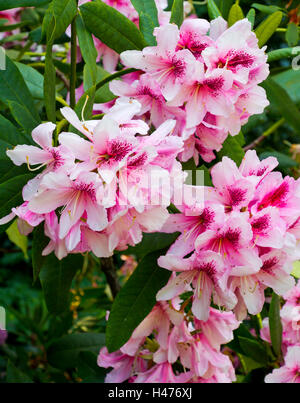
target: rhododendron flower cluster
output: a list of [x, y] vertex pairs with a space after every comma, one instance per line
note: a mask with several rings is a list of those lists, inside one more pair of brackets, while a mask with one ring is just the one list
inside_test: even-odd
[[179, 298], [168, 303], [157, 303], [150, 313], [135, 330], [127, 343], [117, 352], [108, 353], [106, 346], [101, 349], [98, 359], [98, 365], [105, 368], [114, 368], [106, 377], [106, 382], [110, 383], [127, 381], [135, 383], [184, 383], [188, 382], [205, 383], [229, 383], [235, 380], [234, 368], [228, 356], [223, 354], [220, 349], [221, 344], [229, 342], [233, 337], [233, 330], [237, 328], [239, 324], [231, 312], [221, 312], [210, 307], [209, 319], [205, 322], [194, 320], [184, 312], [184, 306]]
[[215, 158], [214, 151], [219, 151], [228, 134], [236, 135], [240, 132], [241, 126], [246, 123], [251, 115], [261, 113], [268, 104], [264, 89], [258, 86], [269, 74], [265, 48], [259, 49], [256, 36], [251, 30], [251, 23], [246, 19], [240, 20], [228, 29], [226, 21], [220, 17], [210, 23], [205, 19], [189, 18], [184, 21], [180, 29], [174, 24], [167, 23], [153, 30], [158, 46], [145, 47], [142, 51], [129, 50], [121, 53], [121, 61], [125, 66], [138, 69], [141, 73], [136, 73], [131, 80], [115, 81], [110, 84], [110, 89], [115, 95], [137, 99], [143, 105], [140, 114], [150, 123], [157, 127], [166, 119], [176, 119], [177, 123], [175, 133], [184, 139], [185, 147], [179, 158], [185, 162], [193, 156], [197, 164], [200, 156], [208, 163]]
[[131, 119], [140, 111], [140, 104], [136, 101], [125, 102], [120, 99], [101, 121], [96, 120], [81, 122], [74, 111], [67, 107], [62, 109], [61, 113], [82, 135], [69, 132], [59, 133], [58, 145], [53, 146], [52, 135], [56, 125], [49, 123], [41, 124], [31, 134], [36, 145], [18, 145], [12, 150], [8, 150], [7, 154], [16, 165], [27, 164], [31, 171], [40, 170], [36, 177], [29, 181], [23, 189], [24, 204], [13, 209], [12, 213], [0, 220], [1, 225], [15, 217], [19, 217], [19, 229], [27, 233], [44, 221], [45, 234], [52, 240], [43, 252], [45, 256], [53, 251], [60, 260], [69, 253], [92, 251], [99, 257], [107, 257], [112, 255], [115, 249], [122, 250], [141, 241], [143, 232], [158, 232], [170, 214], [166, 211], [175, 188], [183, 182], [185, 177], [176, 156], [182, 150], [183, 144], [181, 139], [171, 135], [176, 122], [167, 120], [149, 136], [144, 136], [150, 130], [144, 121]]
[[279, 162], [273, 157], [260, 161], [254, 151], [248, 151], [239, 168], [227, 156], [210, 170], [214, 187], [206, 187], [204, 205], [195, 203], [177, 206], [181, 213], [171, 215], [161, 231], [168, 232], [179, 231], [181, 234], [165, 255], [159, 258], [158, 265], [179, 274], [171, 277], [168, 284], [156, 294], [159, 301], [169, 300], [187, 291], [193, 291], [192, 312], [198, 320], [207, 320], [212, 297], [215, 304], [230, 310], [234, 310], [239, 320], [245, 319], [247, 312], [255, 315], [261, 312], [265, 300], [263, 291], [269, 286], [279, 295], [283, 295], [291, 289], [295, 282], [291, 274], [293, 261], [298, 260], [300, 255], [299, 241], [300, 203], [300, 181], [289, 177], [283, 178], [280, 172], [272, 172]]

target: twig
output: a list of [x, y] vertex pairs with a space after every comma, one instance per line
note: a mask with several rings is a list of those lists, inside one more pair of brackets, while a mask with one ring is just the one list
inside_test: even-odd
[[120, 290], [120, 286], [112, 257], [109, 258], [102, 258], [101, 261], [101, 268], [105, 275], [108, 283], [111, 289], [112, 294], [114, 299]]
[[276, 122], [260, 136], [255, 140], [244, 148], [244, 150], [245, 152], [251, 149], [253, 149], [257, 147], [263, 140], [279, 128], [285, 121], [285, 120], [286, 119], [282, 118]]

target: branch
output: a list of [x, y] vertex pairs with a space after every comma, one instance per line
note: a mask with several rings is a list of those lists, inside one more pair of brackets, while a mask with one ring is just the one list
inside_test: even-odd
[[255, 140], [244, 148], [244, 150], [245, 152], [251, 149], [253, 149], [257, 147], [263, 140], [278, 129], [285, 121], [285, 120], [286, 119], [282, 118], [276, 122], [260, 136]]
[[112, 256], [109, 258], [101, 258], [101, 268], [104, 273], [106, 277], [106, 279], [111, 289], [112, 294], [115, 299], [116, 296], [121, 288], [118, 279]]

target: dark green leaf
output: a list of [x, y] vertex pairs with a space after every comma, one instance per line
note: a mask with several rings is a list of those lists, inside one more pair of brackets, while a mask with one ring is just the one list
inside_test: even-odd
[[97, 355], [89, 351], [83, 351], [79, 353], [78, 362], [78, 374], [85, 384], [86, 383], [91, 382], [104, 383], [104, 380], [106, 372], [105, 368], [100, 368], [97, 364]]
[[101, 2], [90, 2], [82, 5], [80, 8], [86, 27], [98, 38], [109, 47], [119, 53], [120, 53], [126, 50], [135, 49], [143, 49], [147, 44], [141, 33], [135, 25], [134, 23], [129, 20], [115, 9]]
[[17, 368], [12, 364], [10, 360], [8, 360], [6, 372], [6, 383], [32, 383], [32, 381], [28, 376], [28, 375], [24, 373]]
[[55, 67], [53, 63], [52, 54], [52, 41], [48, 41], [46, 48], [45, 68], [44, 77], [44, 98], [47, 115], [48, 120], [54, 123], [56, 122], [56, 74]]
[[33, 122], [40, 122], [40, 118], [36, 110], [34, 102], [29, 90], [20, 72], [14, 63], [6, 56], [6, 70], [0, 70], [0, 100], [4, 103], [8, 105], [9, 102], [14, 102], [20, 105], [26, 109], [28, 116], [31, 116]]
[[267, 97], [270, 101], [271, 105], [276, 107], [278, 111], [286, 120], [296, 131], [298, 134], [300, 130], [300, 115], [299, 111], [297, 107], [293, 102], [286, 90], [278, 84], [272, 78], [268, 78], [262, 85], [265, 89], [267, 93]]
[[44, 262], [46, 258], [46, 257], [41, 255], [43, 250], [47, 245], [50, 241], [45, 235], [44, 232], [44, 223], [42, 223], [37, 227], [35, 228], [33, 232], [32, 255], [33, 278], [34, 282], [36, 281], [42, 268]]
[[280, 317], [280, 308], [281, 310], [280, 302], [280, 298], [278, 295], [273, 292], [272, 298], [269, 311], [269, 322], [270, 336], [272, 344], [273, 349], [278, 358], [279, 357], [281, 356], [282, 333], [282, 325]]
[[173, 23], [180, 27], [183, 21], [184, 17], [184, 11], [183, 0], [174, 0], [172, 7], [171, 14], [170, 23]]
[[106, 343], [107, 347], [110, 352], [117, 350], [127, 342], [134, 330], [150, 312], [156, 302], [156, 294], [167, 282], [171, 274], [168, 270], [165, 270], [157, 266], [157, 260], [163, 252], [159, 251], [147, 255], [140, 263], [137, 268], [117, 296], [112, 307], [107, 325], [106, 336]]
[[78, 358], [80, 353], [85, 352], [90, 352], [98, 354], [101, 348], [105, 343], [105, 334], [87, 333], [79, 333], [77, 334], [72, 334], [64, 336], [60, 339], [52, 343], [47, 352], [47, 357], [51, 365], [55, 367], [63, 370], [75, 368], [78, 364]]
[[69, 255], [64, 259], [59, 261], [52, 253], [51, 255], [47, 256], [40, 272], [40, 279], [44, 294], [47, 306], [49, 312], [55, 314], [60, 314], [68, 309], [70, 297], [70, 289], [73, 278], [78, 270], [81, 269], [83, 260], [81, 255]]
[[31, 174], [24, 174], [19, 176], [14, 177], [0, 184], [0, 218], [10, 214], [12, 208], [20, 205], [23, 201], [22, 194], [22, 190], [25, 185], [28, 181], [35, 176]]
[[255, 361], [259, 363], [267, 364], [268, 360], [268, 356], [266, 351], [263, 345], [256, 340], [251, 339], [240, 336], [238, 336], [238, 338], [242, 351], [243, 349], [244, 355], [245, 355], [251, 358]]
[[34, 128], [35, 128], [39, 125], [40, 121], [41, 120], [36, 120], [33, 118], [31, 113], [26, 106], [13, 101], [8, 101], [8, 105], [11, 111], [12, 115], [17, 123], [24, 129], [26, 133], [30, 135]]
[[50, 2], [50, 0], [0, 0], [0, 11], [14, 8], [19, 7], [33, 7], [42, 6]]

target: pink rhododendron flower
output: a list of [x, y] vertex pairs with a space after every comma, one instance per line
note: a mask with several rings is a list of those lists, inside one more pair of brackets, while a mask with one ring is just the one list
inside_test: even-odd
[[[126, 380], [136, 383], [164, 383], [209, 382], [215, 380], [222, 382], [231, 382], [235, 380], [234, 370], [230, 358], [220, 352], [220, 344], [231, 340], [233, 336], [232, 331], [239, 326], [232, 313], [223, 313], [211, 309], [207, 323], [197, 320], [192, 324], [181, 308], [179, 300], [173, 300], [169, 303], [160, 303], [155, 306], [150, 313], [135, 330], [127, 343], [119, 351], [109, 354], [105, 348], [101, 349], [98, 359], [98, 365], [107, 368], [112, 366], [113, 370], [106, 376], [106, 382], [122, 382]], [[222, 333], [217, 333], [211, 343], [210, 335], [217, 326], [219, 320], [222, 327]], [[174, 369], [173, 365], [180, 360], [182, 370]]]
[[285, 362], [284, 366], [283, 366], [278, 369], [274, 369], [273, 372], [265, 377], [265, 383], [300, 383], [300, 346], [293, 346], [289, 347], [287, 353], [285, 357]]
[[158, 46], [147, 47], [140, 51], [126, 51], [121, 54], [121, 61], [127, 67], [133, 67], [143, 72], [131, 88], [125, 80], [110, 83], [111, 92], [121, 97], [136, 97], [143, 105], [140, 113], [146, 121], [156, 126], [162, 123], [162, 119], [169, 118], [177, 120], [180, 130], [174, 134], [181, 136], [185, 143], [184, 151], [179, 156], [184, 162], [193, 156], [197, 164], [199, 155], [208, 163], [215, 158], [214, 151], [219, 151], [228, 134], [237, 135], [241, 128], [253, 114], [262, 113], [268, 103], [264, 89], [258, 86], [269, 74], [265, 49], [259, 49], [257, 38], [251, 30], [251, 25], [247, 19], [240, 20], [228, 29], [226, 21], [219, 17], [210, 23], [206, 20], [195, 18], [186, 19], [180, 28], [173, 24], [165, 23], [154, 30]]
[[[172, 232], [178, 231], [181, 233], [166, 255], [157, 260], [160, 266], [178, 273], [157, 295], [158, 299], [168, 300], [188, 290], [194, 291], [193, 312], [196, 318], [207, 319], [212, 293], [214, 303], [234, 310], [239, 320], [243, 320], [247, 313], [256, 314], [261, 311], [265, 300], [264, 291], [268, 286], [280, 295], [285, 295], [293, 286], [295, 282], [292, 276], [292, 262], [299, 259], [299, 233], [297, 226], [300, 213], [299, 192], [299, 181], [289, 177], [282, 178], [281, 173], [271, 172], [278, 164], [274, 157], [259, 161], [254, 151], [248, 151], [239, 168], [226, 156], [211, 169], [213, 187], [204, 187], [205, 197], [204, 205], [197, 205], [194, 201], [177, 206], [181, 213], [170, 215], [161, 231]], [[210, 256], [214, 263], [210, 270], [203, 270], [204, 274], [200, 276], [203, 256]]]

